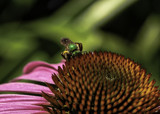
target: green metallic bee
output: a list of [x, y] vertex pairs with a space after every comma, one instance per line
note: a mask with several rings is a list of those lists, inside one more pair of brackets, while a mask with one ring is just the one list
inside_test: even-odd
[[82, 43], [80, 43], [72, 42], [70, 39], [66, 38], [62, 38], [61, 40], [61, 44], [65, 46], [65, 49], [61, 54], [64, 59], [69, 60], [70, 58], [75, 56], [78, 55], [82, 54], [82, 50], [83, 48]]

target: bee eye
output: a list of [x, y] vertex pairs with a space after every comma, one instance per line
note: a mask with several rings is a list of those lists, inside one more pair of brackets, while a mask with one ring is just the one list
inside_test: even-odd
[[65, 42], [69, 39], [66, 38], [61, 39], [62, 42]]
[[69, 40], [67, 39], [62, 40], [65, 42], [66, 42]]
[[67, 44], [72, 43], [70, 42], [72, 41], [67, 38], [62, 38], [61, 41], [62, 44]]

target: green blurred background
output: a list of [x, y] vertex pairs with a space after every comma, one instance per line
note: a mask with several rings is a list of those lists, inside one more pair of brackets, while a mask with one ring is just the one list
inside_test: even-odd
[[67, 37], [74, 41], [83, 43], [84, 49], [86, 51], [103, 50], [110, 51], [118, 53], [130, 58], [136, 62], [142, 65], [141, 66], [147, 70], [147, 73], [152, 73], [153, 77], [151, 78], [156, 80], [160, 86], [160, 0], [0, 0], [0, 83], [6, 82], [17, 76], [21, 75], [22, 71], [24, 65], [31, 61], [39, 60], [44, 61], [51, 63], [56, 63], [60, 62], [62, 58], [60, 54], [64, 49], [64, 47], [60, 45], [60, 39], [63, 37]]

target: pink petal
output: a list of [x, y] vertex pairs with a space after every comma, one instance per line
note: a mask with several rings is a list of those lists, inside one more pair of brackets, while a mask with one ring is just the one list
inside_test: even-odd
[[53, 83], [51, 77], [53, 73], [57, 73], [58, 66], [62, 67], [63, 63], [64, 65], [64, 60], [62, 63], [58, 64], [49, 64], [44, 62], [38, 61], [36, 62], [32, 62], [26, 65], [23, 70], [24, 74], [22, 76], [15, 78], [17, 79], [12, 80], [12, 82], [3, 84], [0, 85], [0, 92], [19, 92], [16, 94], [0, 94], [0, 113], [3, 114], [28, 114], [35, 113], [40, 114], [49, 113], [45, 111], [44, 112], [42, 107], [34, 104], [43, 104], [48, 103], [44, 98], [39, 96], [25, 95], [18, 95], [18, 93], [34, 94], [38, 94], [41, 95], [41, 91], [45, 91], [43, 92], [48, 93], [52, 94], [52, 93], [48, 87], [36, 84], [20, 82], [15, 82], [13, 81], [24, 80], [31, 80], [35, 81], [44, 82]]
[[12, 111], [16, 111], [29, 110], [33, 110], [31, 111], [35, 110], [39, 111], [43, 109], [41, 106], [33, 105], [35, 104], [44, 103], [48, 102], [43, 98], [38, 96], [24, 95], [8, 94], [4, 95], [0, 95], [0, 112], [4, 112], [4, 110], [6, 114], [6, 111], [10, 111], [11, 113], [12, 114], [11, 110]]
[[23, 70], [23, 73], [26, 74], [31, 72], [38, 67], [49, 68], [47, 69], [55, 70], [56, 71], [58, 67], [58, 66], [62, 66], [64, 63], [64, 61], [60, 62], [62, 63], [56, 64], [51, 65], [45, 62], [39, 61], [34, 61], [36, 62], [31, 62], [26, 65]]
[[61, 60], [61, 62], [57, 64], [51, 64], [51, 66], [56, 68], [57, 70], [59, 66], [62, 67], [64, 65], [65, 61], [66, 60]]
[[16, 82], [10, 82], [12, 83], [1, 84], [0, 87], [0, 92], [19, 92], [26, 93], [37, 94], [41, 94], [41, 91], [48, 92], [46, 93], [51, 93], [51, 92], [48, 87], [43, 86], [35, 84], [28, 83]]
[[8, 111], [11, 110], [9, 111], [14, 110], [28, 110], [26, 109], [33, 110], [39, 110], [44, 109], [40, 106], [32, 105], [28, 103], [28, 104], [25, 102], [14, 102], [16, 103], [12, 102], [7, 102], [9, 103], [0, 103], [0, 112], [4, 111]]
[[51, 77], [53, 76], [51, 75], [55, 73], [56, 75], [57, 73], [57, 71], [52, 71], [54, 72], [49, 71], [45, 71], [41, 70], [42, 71], [35, 71], [28, 74], [25, 74], [12, 80], [12, 82], [20, 80], [29, 80], [42, 82], [46, 82], [54, 84], [54, 83]]
[[53, 83], [52, 79], [51, 78], [52, 74], [56, 73], [55, 74], [59, 73], [57, 71], [59, 65], [60, 67], [64, 64], [64, 60], [62, 63], [57, 64], [53, 64], [51, 65], [47, 63], [39, 61], [36, 62], [32, 62], [28, 64], [24, 67], [24, 72], [25, 74], [12, 80], [12, 82], [22, 80], [29, 80], [43, 82]]
[[28, 95], [14, 94], [0, 94], [0, 103], [13, 102], [18, 102], [16, 101], [25, 102], [23, 101], [27, 102], [26, 101], [31, 102], [35, 102], [37, 103], [33, 103], [31, 104], [36, 104], [40, 102], [41, 103], [46, 103], [47, 101], [42, 97], [38, 96]]
[[39, 110], [16, 110], [14, 111], [10, 111], [0, 112], [0, 114], [50, 114], [48, 112]]

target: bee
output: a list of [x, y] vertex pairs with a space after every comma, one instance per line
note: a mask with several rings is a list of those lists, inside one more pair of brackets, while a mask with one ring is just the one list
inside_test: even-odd
[[61, 41], [60, 41], [63, 46], [65, 46], [65, 49], [61, 54], [64, 59], [69, 60], [70, 58], [75, 56], [78, 55], [82, 54], [82, 52], [83, 48], [82, 43], [72, 42], [70, 39], [66, 38], [62, 38]]

